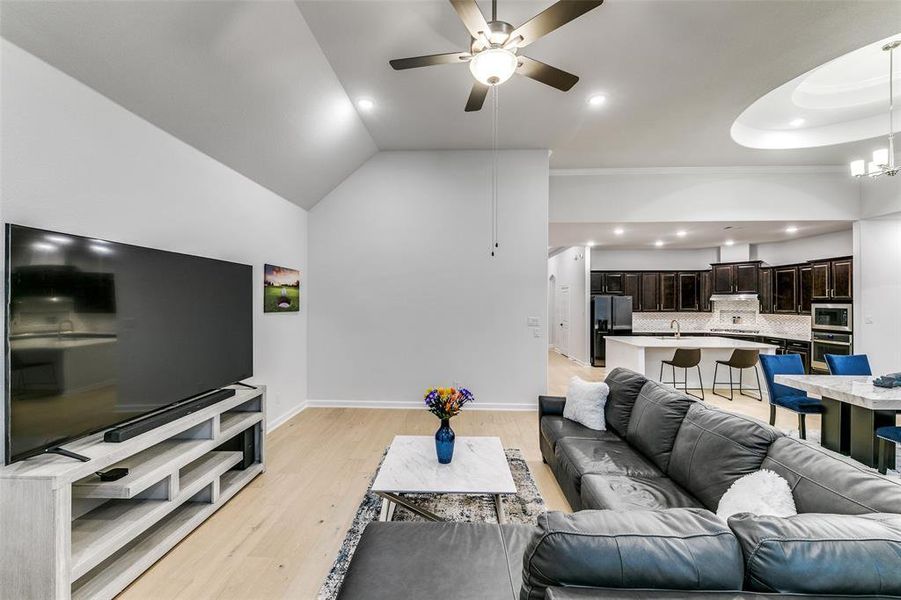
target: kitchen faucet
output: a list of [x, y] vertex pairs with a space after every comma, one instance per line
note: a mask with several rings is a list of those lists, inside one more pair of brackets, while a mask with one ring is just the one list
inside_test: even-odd
[[670, 326], [671, 331], [675, 325], [676, 331], [675, 338], [681, 338], [681, 327], [679, 321], [675, 319], [671, 321]]
[[74, 333], [75, 329], [73, 321], [68, 319], [63, 319], [65, 320], [60, 321], [58, 325], [57, 332], [58, 338], [61, 338], [63, 333], [63, 325], [68, 323], [69, 329], [68, 333]]

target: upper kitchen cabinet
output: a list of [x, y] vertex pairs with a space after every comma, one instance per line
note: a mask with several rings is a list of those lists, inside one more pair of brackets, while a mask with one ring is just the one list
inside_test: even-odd
[[699, 273], [699, 292], [700, 296], [699, 301], [699, 310], [706, 312], [710, 312], [712, 309], [712, 304], [710, 300], [713, 288], [712, 277], [712, 271], [708, 270]]
[[660, 311], [676, 311], [678, 307], [678, 298], [677, 273], [660, 273]]
[[624, 292], [624, 286], [625, 274], [621, 272], [591, 272], [591, 294], [601, 294], [622, 295]]
[[677, 279], [678, 301], [678, 311], [696, 311], [700, 310], [700, 303], [699, 299], [700, 293], [700, 274], [696, 272], [687, 272], [683, 273], [678, 273]]
[[759, 288], [759, 271], [762, 261], [750, 261], [735, 263], [721, 263], [712, 265], [714, 294], [758, 293]]
[[641, 273], [624, 273], [624, 295], [632, 297], [632, 307], [633, 311], [641, 311]]
[[812, 301], [812, 266], [808, 265], [799, 267], [799, 302], [801, 314], [810, 314]]
[[760, 314], [770, 314], [774, 312], [773, 301], [773, 277], [774, 269], [769, 267], [763, 267], [759, 269], [759, 290]]
[[658, 272], [642, 272], [640, 275], [641, 279], [640, 294], [640, 301], [641, 311], [650, 312], [654, 312], [660, 310], [660, 277]]
[[845, 257], [834, 259], [811, 262], [811, 301], [832, 301], [851, 302], [853, 295], [852, 291], [853, 285], [853, 263], [851, 257]]
[[773, 268], [773, 312], [778, 313], [787, 313], [796, 314], [800, 312], [799, 291], [799, 270], [797, 266], [786, 266]]

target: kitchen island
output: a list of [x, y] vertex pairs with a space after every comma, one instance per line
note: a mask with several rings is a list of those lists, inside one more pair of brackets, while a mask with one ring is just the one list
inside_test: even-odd
[[[702, 353], [699, 367], [704, 389], [712, 389], [715, 360], [728, 360], [735, 349], [756, 349], [762, 354], [776, 354], [776, 345], [722, 337], [664, 336], [607, 336], [606, 341], [606, 367], [608, 371], [614, 368], [623, 367], [643, 374], [650, 379], [660, 380], [661, 362], [672, 358], [677, 348], [700, 348]], [[728, 393], [729, 369], [720, 366], [718, 376], [718, 389], [723, 393]], [[697, 369], [688, 369], [688, 388], [700, 388]], [[748, 369], [743, 376], [744, 387], [756, 387], [757, 381]], [[758, 362], [757, 368], [759, 373], [763, 398], [767, 399], [767, 392], [762, 371]], [[672, 369], [667, 367], [662, 378], [668, 382], [672, 379]], [[739, 381], [739, 373], [733, 370], [733, 379], [737, 388]], [[681, 385], [683, 374], [681, 369], [677, 369], [677, 378]]]

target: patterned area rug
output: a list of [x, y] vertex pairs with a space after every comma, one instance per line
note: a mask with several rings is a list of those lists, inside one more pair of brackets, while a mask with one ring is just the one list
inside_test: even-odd
[[[507, 521], [512, 523], [535, 524], [539, 515], [546, 512], [545, 503], [539, 492], [520, 449], [504, 449], [517, 490], [516, 495], [504, 496], [504, 505]], [[364, 529], [370, 523], [379, 519], [382, 499], [369, 490], [363, 499], [330, 571], [318, 594], [318, 600], [335, 600], [351, 559]], [[497, 522], [493, 498], [487, 495], [464, 495], [452, 494], [436, 495], [406, 494], [416, 504], [448, 520], [458, 522]], [[426, 520], [397, 505], [392, 521], [422, 521]], [[370, 487], [378, 470], [377, 468], [370, 482]]]

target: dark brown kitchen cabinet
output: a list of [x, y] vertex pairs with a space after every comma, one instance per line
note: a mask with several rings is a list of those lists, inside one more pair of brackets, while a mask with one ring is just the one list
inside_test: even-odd
[[678, 307], [677, 273], [660, 273], [660, 311], [676, 311]]
[[811, 296], [812, 301], [827, 301], [831, 300], [845, 302], [850, 302], [853, 298], [853, 263], [850, 257], [811, 262], [812, 273]]
[[784, 354], [796, 354], [800, 356], [805, 373], [810, 373], [810, 347], [808, 343], [789, 341], [784, 351]]
[[852, 293], [852, 273], [853, 271], [851, 258], [836, 260], [831, 261], [832, 280], [833, 279], [831, 299], [839, 301], [846, 301], [850, 302], [853, 298]]
[[786, 313], [797, 314], [801, 305], [798, 300], [798, 279], [799, 274], [797, 266], [787, 266], [785, 267], [778, 267], [773, 269], [773, 312], [778, 313]]
[[752, 293], [757, 293], [759, 286], [759, 269], [762, 261], [752, 261], [739, 263], [725, 263], [712, 265], [714, 285], [714, 293], [719, 294]]
[[700, 274], [696, 272], [691, 272], [687, 273], [679, 273], [677, 281], [678, 295], [678, 311], [696, 311], [700, 310], [699, 296], [700, 280]]
[[831, 282], [831, 271], [829, 262], [821, 262], [811, 264], [812, 272], [811, 297], [813, 301], [822, 300], [827, 300], [830, 298]]
[[624, 286], [624, 273], [620, 272], [591, 272], [591, 290], [592, 294], [604, 294], [619, 295], [623, 294]]
[[699, 304], [699, 308], [701, 311], [710, 312], [712, 309], [710, 298], [712, 291], [712, 271], [710, 270], [699, 272], [699, 291], [700, 295]]
[[712, 268], [713, 290], [713, 294], [726, 294], [733, 293], [734, 284], [733, 271], [732, 265], [714, 265]]
[[624, 291], [624, 295], [632, 297], [632, 307], [633, 311], [642, 311], [641, 300], [641, 275], [638, 273], [624, 273], [624, 282], [623, 287]]
[[773, 313], [773, 268], [764, 267], [759, 269], [759, 292], [760, 314], [769, 314]]
[[653, 272], [643, 272], [641, 275], [641, 291], [640, 296], [641, 310], [647, 312], [652, 312], [660, 310], [659, 295], [660, 297], [659, 273]]
[[810, 314], [812, 301], [812, 267], [808, 265], [799, 267], [799, 310], [800, 314]]

